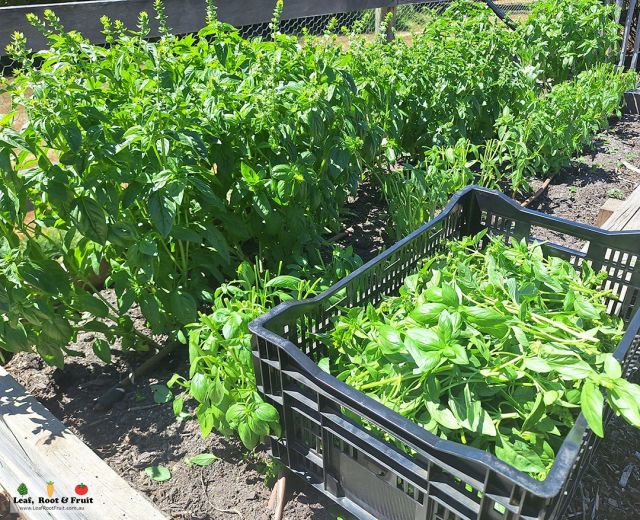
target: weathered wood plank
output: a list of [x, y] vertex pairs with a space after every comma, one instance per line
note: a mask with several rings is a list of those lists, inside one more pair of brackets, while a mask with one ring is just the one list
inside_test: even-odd
[[[100, 17], [105, 15], [113, 19], [120, 19], [127, 28], [135, 28], [139, 11], [153, 12], [153, 0], [93, 0], [89, 1], [9, 7], [0, 7], [0, 56], [4, 54], [5, 49], [14, 31], [23, 32], [27, 37], [30, 47], [36, 51], [46, 48], [46, 41], [40, 33], [25, 21], [26, 13], [34, 13], [41, 16], [45, 9], [52, 9], [60, 19], [65, 28], [78, 30], [95, 44], [104, 42]], [[398, 4], [398, 0], [324, 0], [320, 2], [312, 2], [308, 0], [288, 0], [284, 3], [283, 20], [355, 11], [380, 7], [391, 7]], [[219, 20], [238, 26], [267, 22], [271, 19], [276, 0], [217, 0], [217, 4]], [[183, 34], [197, 31], [204, 26], [205, 14], [205, 0], [163, 0], [170, 28], [174, 34]], [[157, 21], [151, 16], [151, 36], [158, 36]]]
[[375, 13], [375, 33], [378, 34], [381, 32], [383, 24], [388, 21], [386, 28], [386, 39], [390, 42], [393, 38], [393, 27], [395, 26], [397, 14], [397, 10], [396, 7], [391, 7], [387, 8], [376, 8]]
[[640, 186], [638, 186], [630, 196], [619, 207], [601, 227], [608, 230], [640, 230]]
[[601, 227], [624, 202], [621, 200], [612, 198], [608, 198], [600, 209], [597, 216], [595, 226]]
[[63, 510], [29, 511], [29, 504], [20, 506], [23, 514], [30, 520], [86, 520], [129, 519], [162, 520], [167, 518], [141, 495], [133, 489], [87, 446], [71, 432], [7, 373], [4, 369], [0, 366], [0, 486], [16, 497], [18, 485], [24, 482], [37, 507], [39, 497], [47, 497], [46, 486], [48, 481], [54, 481], [54, 498], [77, 497], [74, 491], [76, 484], [85, 483], [90, 490], [84, 498], [92, 498], [94, 503], [82, 504], [45, 504], [56, 508], [66, 506], [83, 507], [83, 510]]

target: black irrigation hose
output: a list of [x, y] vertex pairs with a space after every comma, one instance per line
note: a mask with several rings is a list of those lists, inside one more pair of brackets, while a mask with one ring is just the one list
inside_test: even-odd
[[488, 7], [495, 13], [497, 17], [501, 20], [512, 30], [516, 30], [516, 25], [506, 13], [505, 11], [494, 3], [493, 0], [485, 0]]
[[150, 357], [104, 394], [95, 401], [94, 409], [98, 411], [105, 411], [110, 409], [118, 402], [123, 399], [126, 394], [128, 388], [135, 382], [136, 378], [140, 377], [153, 368], [161, 361], [174, 351], [179, 343], [174, 341], [170, 343]]

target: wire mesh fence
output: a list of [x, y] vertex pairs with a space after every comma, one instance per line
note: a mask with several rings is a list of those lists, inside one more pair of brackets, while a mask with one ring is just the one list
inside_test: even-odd
[[[375, 15], [375, 9], [364, 10], [286, 20], [282, 22], [281, 29], [285, 34], [300, 35], [306, 32], [310, 34], [318, 35], [324, 33], [330, 25], [340, 29], [368, 34], [373, 34], [376, 28]], [[409, 4], [398, 5], [393, 21], [393, 27], [396, 32], [419, 32], [428, 21], [430, 16], [446, 9], [451, 2], [447, 0], [430, 0]], [[504, 0], [496, 4], [513, 18], [524, 17], [529, 13], [530, 6], [534, 0]], [[269, 33], [269, 23], [242, 26], [238, 29], [244, 37], [253, 37], [258, 36], [267, 37]]]
[[[366, 34], [374, 34], [376, 26], [375, 8], [355, 11], [283, 20], [281, 30], [288, 34], [301, 36], [305, 33], [316, 35], [324, 33], [331, 25], [334, 29], [360, 32]], [[450, 4], [450, 0], [418, 0], [414, 3], [404, 4], [397, 7], [393, 21], [393, 28], [397, 33], [408, 32], [419, 32], [428, 22], [430, 16], [443, 10]], [[618, 0], [620, 26], [629, 25], [625, 30], [624, 44], [620, 64], [634, 68], [638, 66], [639, 58], [633, 59], [634, 55], [638, 55], [638, 20], [640, 13], [635, 0]], [[494, 2], [510, 18], [516, 21], [526, 18], [535, 0], [498, 0]], [[269, 37], [269, 22], [256, 24], [242, 25], [238, 27], [244, 37]], [[17, 65], [6, 54], [4, 49], [0, 49], [0, 76], [10, 76]], [[37, 0], [0, 0], [0, 7], [28, 5], [36, 5]], [[82, 2], [78, 1], [78, 9], [82, 9]], [[17, 27], [9, 29], [21, 30]]]
[[11, 76], [17, 64], [7, 56], [0, 56], [0, 77], [6, 77]]

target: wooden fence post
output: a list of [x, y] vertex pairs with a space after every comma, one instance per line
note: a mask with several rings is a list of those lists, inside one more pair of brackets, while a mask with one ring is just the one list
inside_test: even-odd
[[375, 9], [375, 31], [377, 35], [381, 32], [383, 23], [386, 19], [389, 14], [392, 14], [386, 28], [386, 37], [389, 42], [393, 37], [393, 28], [395, 27], [397, 14], [397, 6], [392, 7], [378, 8]]

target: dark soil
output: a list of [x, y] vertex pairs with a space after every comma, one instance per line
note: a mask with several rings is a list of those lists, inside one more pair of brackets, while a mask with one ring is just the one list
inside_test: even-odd
[[[119, 355], [111, 366], [104, 366], [91, 351], [92, 334], [84, 334], [70, 347], [86, 354], [85, 358], [70, 358], [63, 372], [49, 367], [33, 354], [18, 354], [6, 366], [8, 371], [132, 485], [145, 494], [172, 519], [268, 519], [269, 486], [278, 470], [263, 450], [249, 456], [237, 441], [212, 434], [206, 440], [201, 437], [196, 420], [176, 421], [170, 404], [155, 404], [150, 385], [165, 382], [175, 373], [187, 374], [189, 365], [183, 351], [166, 361], [150, 376], [140, 378], [126, 396], [107, 413], [93, 410], [94, 400], [106, 393], [131, 366], [137, 366], [145, 356]], [[594, 223], [599, 208], [612, 195], [627, 196], [640, 181], [640, 176], [624, 166], [622, 160], [640, 167], [640, 120], [627, 117], [596, 139], [592, 150], [575, 160], [553, 183], [533, 208], [582, 222]], [[573, 503], [569, 518], [589, 520], [620, 520], [640, 518], [640, 433], [614, 419]], [[345, 231], [334, 239], [339, 243], [350, 246], [367, 261], [391, 242], [384, 231], [386, 218], [380, 196], [368, 183], [350, 203]], [[284, 517], [291, 520], [335, 518], [339, 513], [331, 503], [299, 479], [289, 478], [287, 485], [288, 500]], [[172, 478], [165, 482], [153, 482], [144, 472], [145, 467], [162, 464], [171, 470]], [[185, 459], [204, 452], [214, 453], [219, 459], [207, 467], [189, 466]], [[144, 328], [140, 312], [132, 311], [137, 327]], [[542, 233], [539, 237], [559, 242], [562, 238]]]
[[[594, 225], [599, 210], [608, 198], [625, 199], [640, 183], [640, 175], [627, 167], [624, 163], [640, 168], [640, 118], [636, 116], [626, 116], [609, 130], [599, 134], [592, 144], [591, 149], [582, 155], [573, 159], [568, 167], [556, 176], [546, 192], [530, 207], [543, 212], [560, 216], [572, 220]], [[578, 240], [569, 240], [552, 232], [537, 232], [537, 237], [572, 247], [582, 247]], [[543, 182], [537, 181], [532, 184], [536, 188]]]
[[[182, 352], [165, 362], [151, 376], [140, 379], [119, 403], [106, 413], [93, 410], [94, 401], [116, 384], [131, 366], [138, 366], [147, 356], [120, 356], [107, 367], [92, 353], [93, 334], [82, 334], [72, 348], [84, 353], [86, 357], [68, 358], [64, 371], [49, 367], [34, 354], [21, 354], [14, 357], [5, 367], [22, 385], [61, 420], [116, 471], [135, 488], [144, 493], [170, 518], [182, 520], [204, 520], [221, 518], [268, 519], [267, 507], [274, 471], [277, 477], [278, 468], [271, 462], [264, 449], [249, 455], [238, 441], [212, 434], [206, 439], [202, 439], [197, 421], [189, 419], [177, 423], [171, 404], [155, 404], [151, 385], [165, 382], [175, 373], [188, 374], [188, 360]], [[335, 517], [333, 505], [324, 500], [322, 496], [296, 479], [289, 479], [285, 518], [326, 520]], [[144, 468], [160, 464], [171, 471], [171, 479], [164, 482], [153, 481], [144, 472]], [[219, 459], [207, 467], [189, 466], [186, 459], [205, 452], [215, 454]], [[138, 310], [130, 312], [137, 327], [144, 331], [144, 322]], [[111, 298], [112, 294], [106, 290], [105, 295]]]
[[345, 247], [351, 246], [356, 254], [360, 256], [365, 262], [372, 258], [394, 242], [386, 231], [388, 215], [382, 193], [369, 180], [365, 180], [360, 186], [357, 195], [349, 199], [345, 214], [344, 231], [335, 236], [335, 242]]

